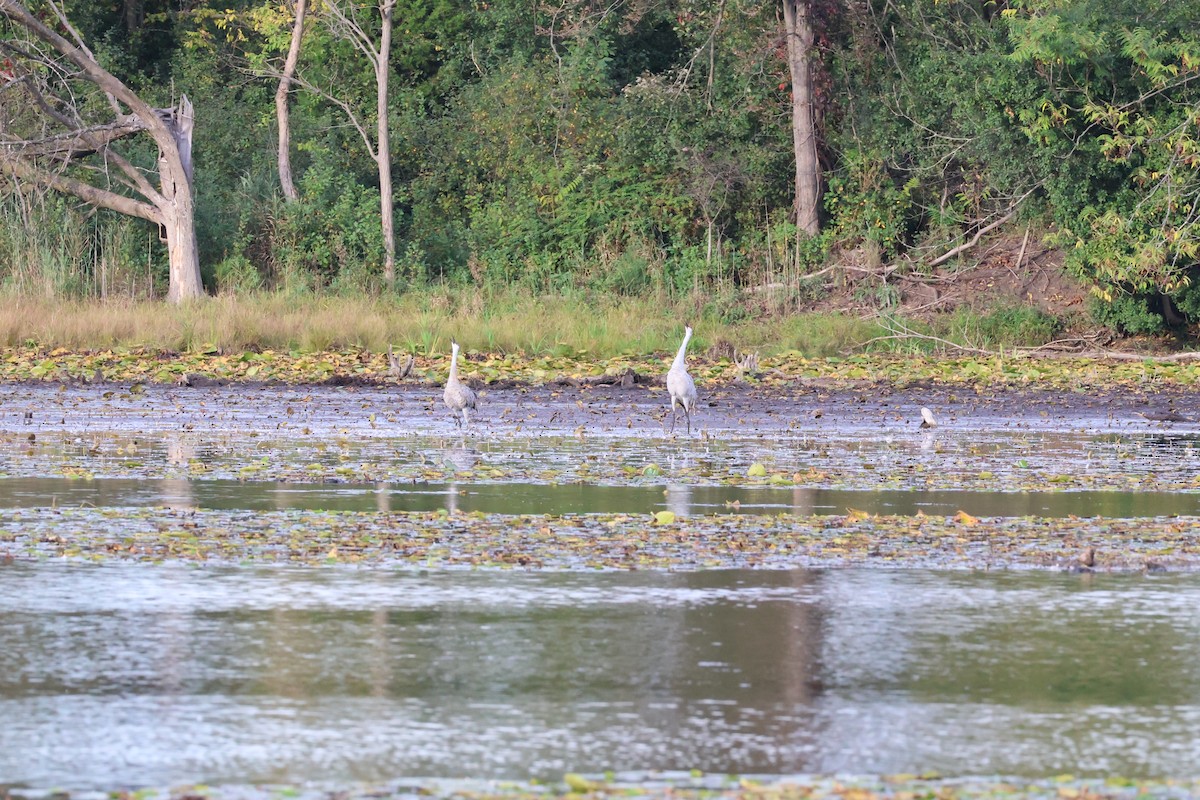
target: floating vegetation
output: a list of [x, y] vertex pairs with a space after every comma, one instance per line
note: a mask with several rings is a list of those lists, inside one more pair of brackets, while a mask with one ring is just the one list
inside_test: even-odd
[[952, 516], [878, 516], [855, 510], [840, 516], [715, 516], [675, 518], [669, 514], [520, 515], [432, 512], [252, 512], [78, 508], [9, 510], [0, 515], [0, 560], [69, 559], [83, 561], [121, 560], [150, 563], [344, 565], [398, 568], [452, 568], [590, 570], [694, 570], [730, 568], [862, 567], [964, 569], [1059, 569], [1087, 571], [1157, 571], [1167, 569], [1200, 569], [1200, 517], [1166, 517], [1149, 519], [974, 517], [965, 512]]
[[[1083, 779], [1067, 774], [1040, 780], [997, 777], [946, 778], [935, 775], [902, 774], [878, 776], [773, 775], [745, 776], [695, 773], [678, 772], [589, 775], [567, 773], [560, 782], [538, 782], [450, 779], [400, 780], [381, 785], [323, 787], [261, 786], [192, 786], [169, 789], [144, 788], [135, 793], [119, 792], [114, 796], [153, 800], [324, 800], [332, 795], [345, 800], [412, 800], [416, 798], [467, 800], [557, 800], [595, 798], [648, 798], [652, 800], [917, 800], [922, 797], [943, 800], [1124, 800], [1151, 798], [1186, 800], [1200, 795], [1200, 780], [1138, 780], [1115, 776], [1104, 779]], [[51, 800], [65, 795], [0, 787], [0, 800]]]

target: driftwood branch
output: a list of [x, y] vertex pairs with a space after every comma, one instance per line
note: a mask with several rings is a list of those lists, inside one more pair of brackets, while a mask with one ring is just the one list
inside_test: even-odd
[[[1099, 360], [1126, 361], [1153, 361], [1171, 363], [1200, 361], [1200, 351], [1189, 351], [1165, 355], [1153, 355], [1095, 348], [1096, 337], [1083, 337], [1055, 340], [1037, 347], [1008, 349], [1000, 351], [989, 350], [968, 345], [962, 345], [943, 338], [916, 332], [900, 324], [896, 332], [866, 340], [861, 347], [882, 341], [910, 340], [932, 342], [949, 349], [980, 356], [1020, 358], [1051, 358], [1068, 354], [1073, 358], [1089, 358]], [[1085, 346], [1091, 349], [1075, 349], [1065, 350], [1064, 346]]]
[[928, 266], [935, 267], [953, 258], [963, 252], [974, 247], [988, 233], [1007, 222], [1015, 215], [1015, 208], [988, 225], [978, 230], [974, 236], [969, 241], [955, 247], [929, 262]]
[[1118, 351], [1102, 351], [1086, 351], [1072, 354], [1077, 357], [1129, 361], [1157, 361], [1174, 363], [1180, 362], [1200, 360], [1200, 352], [1190, 351], [1166, 355], [1151, 355]]
[[415, 356], [410, 353], [406, 361], [403, 364], [394, 353], [390, 344], [388, 347], [387, 354], [389, 365], [389, 377], [399, 381], [407, 377], [411, 372], [415, 363]]
[[607, 385], [618, 386], [622, 388], [630, 388], [636, 385], [662, 385], [664, 379], [654, 376], [643, 375], [628, 367], [624, 372], [617, 374], [610, 374], [580, 378], [561, 376], [550, 382], [553, 386], [568, 386], [577, 387]]

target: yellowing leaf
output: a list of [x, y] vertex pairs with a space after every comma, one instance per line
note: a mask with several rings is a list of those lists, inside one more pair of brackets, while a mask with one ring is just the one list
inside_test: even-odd
[[750, 466], [747, 472], [747, 477], [764, 477], [767, 473], [765, 466], [761, 463], [756, 462]]
[[597, 790], [601, 786], [595, 782], [589, 780], [583, 776], [576, 773], [568, 773], [564, 776], [564, 780], [570, 791], [574, 793], [588, 793]]
[[971, 515], [964, 511], [960, 510], [954, 517], [954, 521], [960, 524], [967, 525], [974, 525], [979, 523], [979, 519]]
[[666, 525], [674, 523], [676, 519], [676, 516], [674, 512], [666, 510], [656, 512], [653, 516], [655, 524], [662, 525]]

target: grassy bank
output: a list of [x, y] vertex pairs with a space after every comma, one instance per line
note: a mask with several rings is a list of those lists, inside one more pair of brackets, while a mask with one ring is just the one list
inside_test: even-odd
[[134, 348], [180, 352], [271, 350], [313, 352], [353, 348], [434, 354], [446, 352], [452, 337], [468, 348], [491, 353], [519, 353], [531, 356], [586, 354], [594, 358], [667, 351], [677, 348], [685, 322], [697, 329], [692, 352], [759, 351], [763, 356], [792, 350], [814, 358], [868, 351], [928, 353], [960, 346], [985, 349], [1042, 344], [1055, 334], [1054, 321], [1021, 309], [998, 309], [985, 313], [961, 311], [929, 323], [814, 312], [783, 316], [722, 313], [704, 296], [673, 300], [661, 298], [612, 298], [584, 293], [540, 297], [523, 293], [487, 294], [469, 289], [442, 289], [392, 298], [293, 296], [282, 294], [252, 294], [213, 298], [180, 307], [149, 301], [74, 301], [12, 296], [0, 297], [0, 346], [79, 350]]

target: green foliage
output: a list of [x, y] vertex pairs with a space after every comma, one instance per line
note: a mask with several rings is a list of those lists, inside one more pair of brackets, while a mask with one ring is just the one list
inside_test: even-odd
[[378, 190], [361, 184], [351, 176], [338, 173], [327, 164], [318, 164], [307, 170], [298, 184], [299, 200], [291, 204], [276, 203], [269, 219], [274, 259], [274, 272], [288, 284], [309, 283], [315, 287], [339, 284], [368, 288], [383, 260], [382, 234], [377, 219], [379, 204]]
[[848, 240], [859, 240], [874, 243], [887, 257], [893, 257], [903, 250], [909, 239], [909, 227], [913, 219], [913, 192], [920, 184], [915, 177], [901, 185], [879, 158], [851, 150], [844, 153], [843, 168], [828, 177], [828, 189], [825, 195], [825, 207], [829, 214], [836, 219], [839, 233]]
[[109, 212], [89, 213], [58, 195], [13, 194], [0, 197], [0, 252], [6, 255], [0, 267], [0, 284], [5, 290], [24, 295], [73, 298], [141, 297], [150, 296], [165, 282], [165, 256], [158, 241], [148, 239], [144, 227], [140, 222]]
[[1070, 4], [1039, 0], [1024, 0], [1005, 13], [1014, 47], [1013, 59], [1033, 64], [1050, 76], [1049, 87], [1057, 93], [1056, 101], [1044, 100], [1039, 114], [1025, 114], [1026, 128], [1042, 137], [1057, 130], [1104, 167], [1078, 182], [1074, 197], [1059, 197], [1054, 210], [1061, 227], [1053, 241], [1064, 246], [1070, 268], [1095, 284], [1097, 319], [1126, 332], [1150, 332], [1163, 327], [1156, 302], [1160, 294], [1180, 300], [1191, 291], [1191, 272], [1200, 253], [1200, 226], [1195, 212], [1200, 195], [1200, 143], [1195, 135], [1200, 93], [1192, 84], [1200, 62], [1200, 41], [1195, 37], [1195, 3], [1176, 3], [1147, 18], [1140, 15], [1139, 4], [1090, 1]]
[[1060, 322], [1039, 309], [1031, 306], [1014, 305], [993, 307], [981, 313], [966, 309], [957, 310], [947, 325], [948, 330], [953, 333], [958, 341], [973, 344], [977, 347], [992, 349], [1007, 347], [1036, 347], [1044, 344], [1052, 339], [1060, 327]]
[[263, 284], [262, 276], [252, 262], [246, 256], [239, 254], [234, 254], [217, 263], [214, 269], [215, 284], [218, 292], [224, 294], [235, 294], [256, 291], [262, 288]]
[[[390, 68], [390, 140], [401, 286], [471, 285], [491, 297], [504, 290], [612, 295], [699, 302], [716, 319], [788, 312], [802, 301], [821, 302], [826, 287], [805, 278], [857, 249], [872, 268], [909, 262], [914, 270], [1003, 217], [1049, 235], [1034, 238], [1063, 250], [1069, 270], [1094, 288], [1096, 318], [1124, 332], [1151, 331], [1163, 325], [1162, 308], [1200, 320], [1200, 80], [1197, 0], [1146, 7], [1135, 0], [1012, 0], [999, 4], [952, 0], [902, 0], [867, 5], [828, 0], [812, 3], [818, 41], [813, 68], [825, 185], [821, 236], [798, 238], [791, 218], [794, 187], [790, 79], [776, 6], [756, 3], [697, 4], [680, 0], [599, 7], [573, 2], [554, 10], [522, 0], [400, 0]], [[197, 221], [206, 281], [220, 293], [272, 290], [381, 292], [378, 173], [362, 133], [346, 122], [348, 109], [373, 133], [376, 82], [363, 53], [323, 25], [323, 5], [313, 4], [299, 67], [308, 86], [291, 92], [292, 160], [301, 198], [290, 204], [280, 198], [275, 159], [274, 78], [291, 36], [288, 4], [258, 0], [177, 5], [148, 0], [138, 4], [84, 4], [70, 13], [106, 66], [163, 106], [185, 90], [196, 105]], [[31, 234], [6, 224], [0, 238], [6, 282], [50, 293], [141, 292], [162, 281], [162, 247], [141, 223], [48, 204], [33, 213], [40, 227]], [[982, 341], [1037, 340], [1047, 321], [1010, 310], [954, 323]], [[888, 309], [900, 301], [894, 284], [871, 278], [857, 284], [863, 303]], [[120, 142], [135, 164], [153, 163], [153, 143], [142, 136]], [[15, 137], [35, 133], [12, 103], [3, 122]], [[380, 21], [373, 3], [357, 2], [358, 18], [372, 37]], [[97, 92], [82, 102], [105, 108]]]
[[1089, 299], [1089, 310], [1096, 320], [1114, 330], [1129, 334], [1145, 334], [1161, 332], [1165, 325], [1163, 316], [1155, 309], [1151, 308], [1151, 299], [1144, 295], [1128, 295], [1124, 294], [1107, 298], [1096, 296]]

